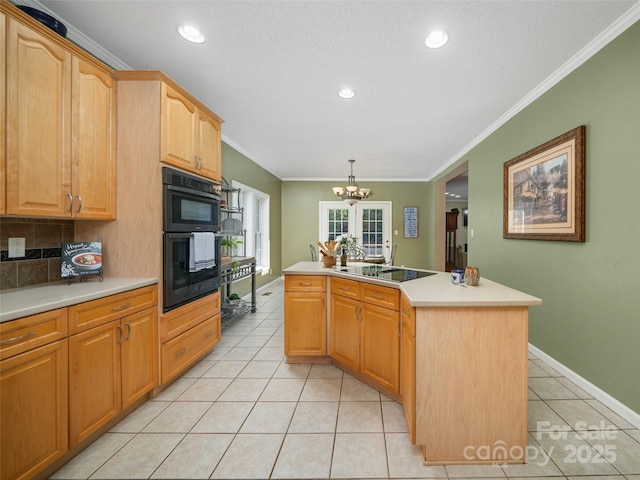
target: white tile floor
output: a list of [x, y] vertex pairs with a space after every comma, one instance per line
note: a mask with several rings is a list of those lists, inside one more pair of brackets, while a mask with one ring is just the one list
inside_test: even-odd
[[537, 358], [529, 356], [529, 430], [528, 463], [524, 465], [448, 466], [423, 467], [418, 449], [410, 444], [401, 405], [331, 365], [288, 365], [283, 362], [283, 282], [278, 280], [259, 293], [258, 312], [244, 317], [224, 331], [220, 342], [210, 354], [158, 396], [148, 401], [53, 475], [52, 479], [212, 479], [445, 478], [556, 478], [618, 480], [640, 480], [640, 432], [631, 425]]

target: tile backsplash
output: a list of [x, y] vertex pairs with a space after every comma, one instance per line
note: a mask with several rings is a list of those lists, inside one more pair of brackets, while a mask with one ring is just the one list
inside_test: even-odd
[[[61, 280], [60, 272], [61, 268], [61, 243], [74, 241], [74, 221], [68, 220], [9, 218], [4, 216], [0, 221], [0, 290], [8, 289], [57, 281]], [[25, 258], [8, 258], [8, 238], [19, 237], [25, 238]]]

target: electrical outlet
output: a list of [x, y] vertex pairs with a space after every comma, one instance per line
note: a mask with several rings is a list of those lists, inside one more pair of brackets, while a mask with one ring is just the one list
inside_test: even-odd
[[25, 237], [17, 237], [15, 238], [8, 238], [8, 258], [19, 258], [25, 256]]

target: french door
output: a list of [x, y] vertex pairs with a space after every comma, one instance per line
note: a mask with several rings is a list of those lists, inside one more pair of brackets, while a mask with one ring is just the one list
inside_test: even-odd
[[383, 255], [388, 258], [390, 254], [391, 230], [391, 202], [367, 202], [360, 202], [353, 206], [349, 206], [343, 202], [319, 202], [320, 210], [320, 239], [325, 240], [333, 240], [342, 235], [355, 235], [359, 243], [369, 255]]

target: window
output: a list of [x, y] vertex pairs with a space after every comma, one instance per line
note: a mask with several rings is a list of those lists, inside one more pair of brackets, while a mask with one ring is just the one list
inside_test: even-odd
[[342, 235], [350, 234], [358, 237], [358, 242], [369, 255], [384, 255], [389, 258], [390, 253], [391, 231], [391, 202], [375, 202], [365, 201], [350, 207], [343, 202], [320, 202], [320, 241], [333, 240]]
[[270, 196], [258, 190], [252, 188], [234, 180], [232, 186], [240, 189], [239, 199], [240, 205], [244, 207], [244, 228], [246, 231], [246, 237], [244, 240], [244, 256], [255, 257], [256, 261], [256, 270], [264, 274], [268, 274], [270, 270], [270, 261], [269, 242], [270, 234], [269, 230]]

